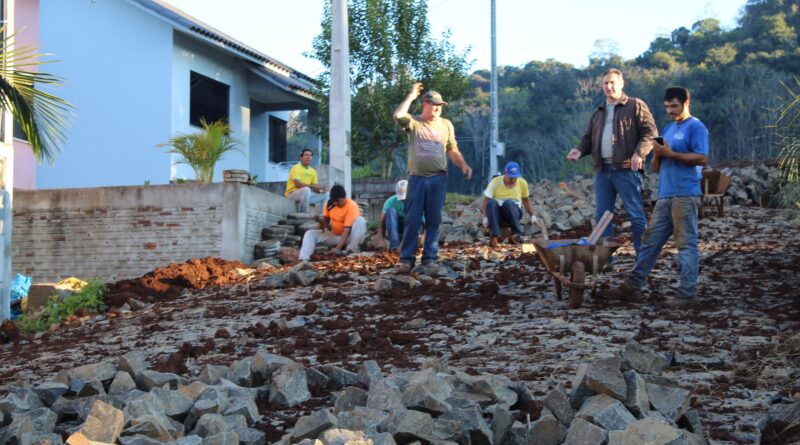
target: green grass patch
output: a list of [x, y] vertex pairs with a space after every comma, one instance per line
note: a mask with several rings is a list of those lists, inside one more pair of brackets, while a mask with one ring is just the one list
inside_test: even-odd
[[27, 313], [16, 323], [22, 332], [32, 333], [49, 329], [52, 325], [61, 323], [71, 316], [82, 315], [88, 313], [98, 313], [104, 311], [106, 307], [103, 301], [105, 286], [100, 279], [95, 278], [89, 281], [85, 287], [73, 295], [62, 300], [55, 296], [50, 297], [47, 306], [34, 313]]
[[478, 198], [477, 196], [460, 194], [456, 193], [447, 193], [445, 203], [445, 212], [457, 205], [469, 205]]

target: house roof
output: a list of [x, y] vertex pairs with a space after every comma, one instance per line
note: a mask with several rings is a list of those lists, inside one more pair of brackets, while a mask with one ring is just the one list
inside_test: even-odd
[[127, 0], [140, 6], [173, 24], [174, 28], [187, 34], [215, 43], [223, 49], [252, 64], [250, 68], [259, 71], [263, 71], [263, 78], [270, 80], [275, 80], [277, 85], [284, 89], [295, 92], [313, 100], [314, 79], [243, 43], [208, 25], [192, 17], [186, 13], [162, 0]]

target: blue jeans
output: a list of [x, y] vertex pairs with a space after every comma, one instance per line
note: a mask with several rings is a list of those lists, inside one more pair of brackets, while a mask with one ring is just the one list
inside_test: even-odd
[[641, 247], [638, 254], [636, 263], [631, 273], [627, 276], [626, 284], [629, 288], [640, 289], [644, 284], [647, 277], [655, 264], [661, 249], [669, 237], [674, 234], [674, 239], [678, 249], [678, 260], [680, 267], [680, 285], [678, 289], [681, 297], [692, 298], [696, 296], [696, 286], [699, 267], [698, 238], [698, 208], [701, 197], [693, 196], [658, 199], [652, 214], [649, 227], [644, 234]]
[[[641, 239], [647, 227], [647, 223], [641, 195], [642, 181], [640, 173], [627, 169], [612, 169], [610, 165], [604, 164], [601, 171], [596, 172], [594, 184], [596, 205], [596, 221], [600, 220], [606, 210], [614, 213], [616, 197], [619, 195], [629, 216], [632, 227], [632, 238], [635, 249], [638, 255]], [[602, 236], [613, 237], [613, 223], [608, 225]]]
[[386, 233], [385, 234], [389, 241], [389, 249], [393, 250], [400, 247], [401, 234], [403, 231], [404, 225], [404, 221], [400, 218], [396, 209], [390, 208], [384, 213], [384, 225]]
[[406, 213], [400, 258], [400, 262], [414, 264], [423, 214], [426, 222], [426, 229], [423, 247], [423, 264], [434, 262], [438, 259], [438, 247], [439, 229], [442, 219], [442, 212], [446, 196], [447, 176], [443, 175], [430, 176], [426, 177], [411, 175], [408, 179], [408, 185], [406, 201]]
[[499, 236], [501, 232], [501, 223], [510, 226], [513, 234], [520, 235], [523, 231], [520, 222], [522, 215], [522, 210], [513, 200], [509, 199], [503, 201], [502, 205], [498, 204], [497, 199], [490, 199], [487, 205], [487, 217], [490, 228], [490, 236], [495, 237]]

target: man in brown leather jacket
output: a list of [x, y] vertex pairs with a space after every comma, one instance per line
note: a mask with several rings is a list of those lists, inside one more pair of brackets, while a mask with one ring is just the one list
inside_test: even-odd
[[[593, 156], [596, 173], [594, 184], [597, 222], [606, 210], [614, 212], [616, 197], [620, 196], [631, 221], [634, 248], [638, 251], [641, 238], [646, 228], [646, 221], [641, 194], [642, 186], [641, 172], [645, 158], [653, 147], [652, 138], [658, 135], [652, 114], [645, 102], [640, 99], [629, 97], [623, 93], [624, 81], [622, 72], [615, 67], [603, 73], [602, 80], [603, 89], [606, 99], [591, 116], [587, 130], [578, 146], [570, 151], [566, 158], [573, 161], [590, 154]], [[613, 237], [613, 227], [610, 223], [603, 235]]]

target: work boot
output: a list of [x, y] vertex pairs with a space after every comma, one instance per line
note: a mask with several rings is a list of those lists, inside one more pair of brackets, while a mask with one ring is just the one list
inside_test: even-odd
[[499, 241], [498, 237], [494, 236], [490, 238], [489, 245], [490, 247], [495, 248], [499, 247]]
[[629, 287], [625, 284], [624, 284], [615, 288], [609, 289], [602, 291], [602, 295], [608, 299], [613, 300], [619, 300], [637, 303], [642, 302], [642, 295], [641, 290]]
[[685, 307], [691, 305], [697, 301], [697, 298], [690, 296], [685, 296], [679, 292], [676, 296], [672, 297], [668, 297], [664, 304], [666, 306], [676, 308]]
[[411, 263], [404, 262], [400, 264], [396, 270], [397, 275], [398, 274], [408, 274], [413, 268], [413, 264]]
[[515, 234], [513, 235], [511, 235], [508, 239], [510, 244], [516, 245], [521, 244], [522, 244], [522, 240], [520, 236]]

